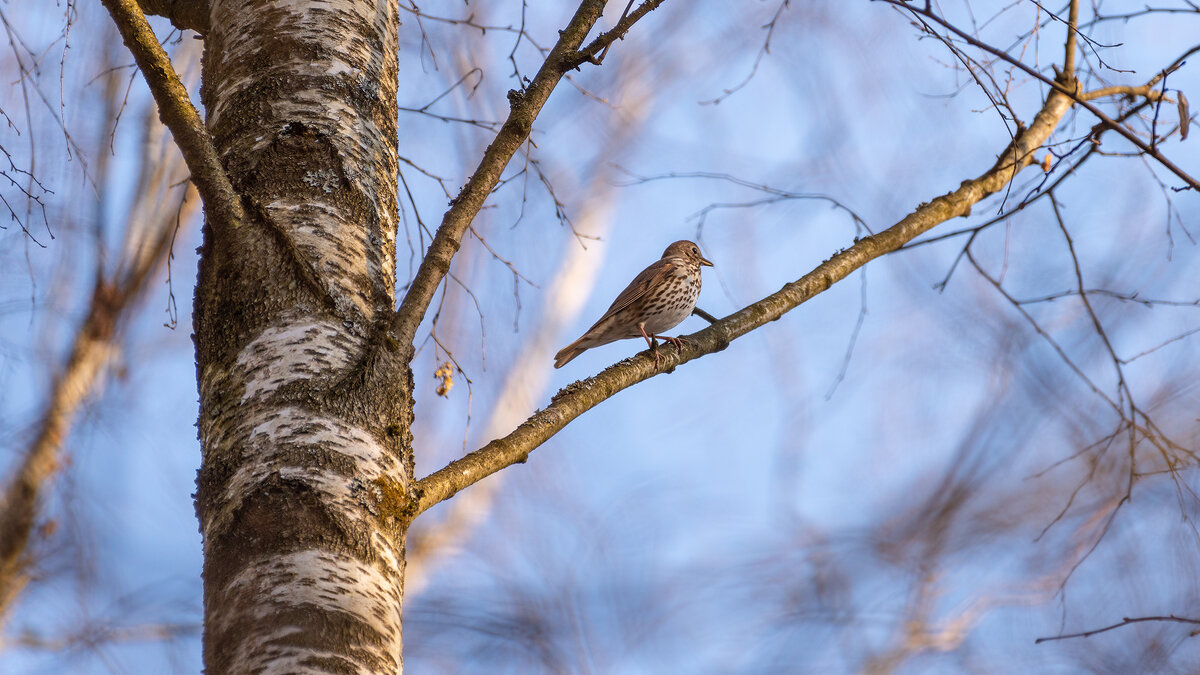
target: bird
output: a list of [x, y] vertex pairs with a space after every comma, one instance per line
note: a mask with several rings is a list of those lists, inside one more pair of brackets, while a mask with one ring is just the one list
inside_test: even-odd
[[652, 349], [657, 346], [655, 339], [660, 338], [673, 344], [678, 348], [682, 347], [683, 339], [660, 335], [679, 324], [692, 313], [701, 289], [701, 267], [714, 265], [702, 255], [697, 244], [686, 239], [669, 244], [660, 259], [642, 270], [620, 294], [600, 319], [579, 338], [559, 351], [554, 358], [554, 368], [560, 368], [588, 349], [623, 339], [642, 337]]

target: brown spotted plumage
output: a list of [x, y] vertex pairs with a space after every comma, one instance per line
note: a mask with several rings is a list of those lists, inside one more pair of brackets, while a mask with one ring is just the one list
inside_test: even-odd
[[662, 258], [645, 269], [624, 289], [602, 317], [578, 339], [555, 354], [554, 368], [561, 367], [587, 349], [623, 339], [643, 337], [651, 347], [657, 337], [680, 346], [680, 340], [660, 334], [679, 324], [693, 312], [701, 287], [701, 267], [714, 265], [702, 256], [697, 245], [691, 241], [681, 240], [670, 245], [663, 254]]

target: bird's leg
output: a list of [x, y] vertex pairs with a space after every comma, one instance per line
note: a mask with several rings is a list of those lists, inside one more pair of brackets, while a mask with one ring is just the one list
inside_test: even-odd
[[658, 350], [656, 338], [661, 337], [668, 339], [663, 336], [652, 336], [646, 332], [644, 322], [638, 324], [638, 328], [643, 338], [647, 341], [648, 347], [654, 357], [656, 366], [659, 365], [664, 357]]
[[642, 337], [646, 340], [649, 349], [655, 350], [658, 344], [654, 339], [660, 336], [652, 336], [646, 332], [644, 322], [637, 324], [637, 326]]

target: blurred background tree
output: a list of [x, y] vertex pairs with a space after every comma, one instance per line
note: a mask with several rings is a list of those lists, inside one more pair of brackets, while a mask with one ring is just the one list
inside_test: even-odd
[[[641, 349], [631, 341], [593, 350], [556, 373], [550, 357], [600, 314], [625, 283], [674, 239], [695, 238], [715, 262], [699, 306], [722, 318], [796, 280], [841, 250], [864, 252], [875, 235], [917, 222], [967, 183], [991, 175], [1001, 187], [919, 227], [933, 228], [835, 284], [795, 311], [713, 353], [623, 392], [564, 428], [527, 462], [474, 484], [413, 522], [408, 548], [405, 659], [414, 672], [1195, 672], [1199, 552], [1196, 493], [1198, 277], [1195, 179], [1200, 161], [1187, 138], [1200, 9], [1185, 1], [1147, 7], [1107, 3], [917, 3], [663, 3], [608, 49], [600, 66], [584, 63], [561, 83], [472, 225], [416, 336], [414, 449], [420, 477], [510, 432], [561, 387]], [[3, 199], [11, 218], [0, 235], [4, 506], [0, 579], [6, 672], [194, 672], [201, 667], [201, 549], [191, 497], [200, 460], [190, 299], [200, 236], [197, 191], [143, 81], [102, 7], [68, 2], [0, 13], [7, 36]], [[508, 115], [506, 93], [530, 81], [574, 8], [501, 3], [430, 8], [400, 1], [397, 283], [403, 295], [445, 210]], [[203, 41], [160, 17], [151, 20], [189, 91], [196, 92]], [[1057, 97], [1065, 102], [1049, 136], [1017, 159], [1031, 164], [1010, 180], [1000, 172], [1007, 149]], [[614, 3], [588, 40], [624, 16]], [[1064, 637], [1126, 623], [1089, 639]], [[697, 352], [718, 348], [709, 332]]]

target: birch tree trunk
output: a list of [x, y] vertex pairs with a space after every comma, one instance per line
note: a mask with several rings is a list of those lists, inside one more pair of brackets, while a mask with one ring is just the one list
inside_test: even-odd
[[412, 408], [411, 346], [384, 337], [395, 303], [397, 9], [393, 3], [362, 0], [290, 1], [212, 0], [201, 93], [215, 147], [248, 216], [239, 227], [206, 226], [195, 305], [195, 336], [201, 406], [199, 432], [203, 455], [195, 500], [204, 542], [204, 657], [208, 672], [400, 672], [405, 525], [394, 516], [409, 499], [412, 471], [411, 428]]

